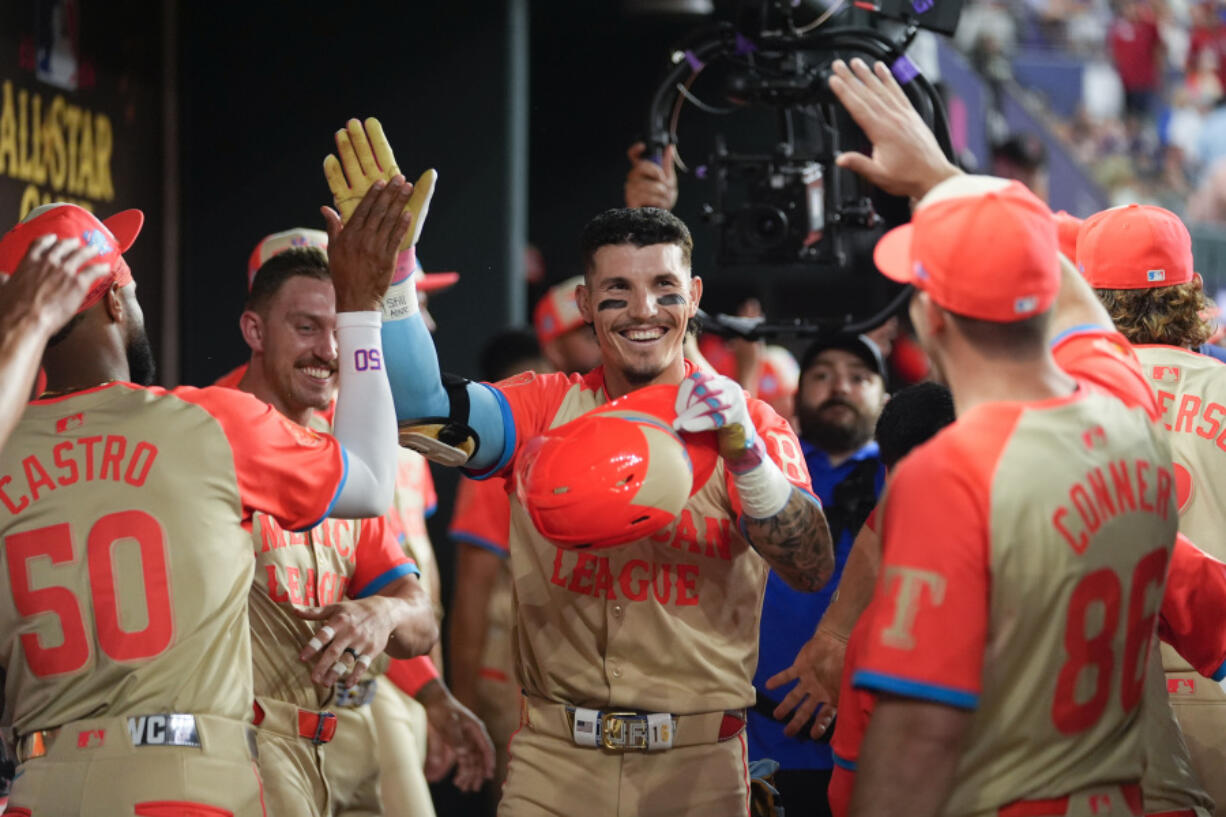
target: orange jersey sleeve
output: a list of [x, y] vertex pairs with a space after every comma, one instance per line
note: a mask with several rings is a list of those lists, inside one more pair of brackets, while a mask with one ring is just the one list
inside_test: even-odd
[[1226, 564], [1206, 554], [1180, 533], [1172, 552], [1167, 581], [1159, 616], [1158, 634], [1200, 673], [1218, 682], [1226, 678], [1226, 633], [1220, 625], [1226, 617]]
[[[978, 705], [989, 618], [990, 567], [988, 561], [987, 485], [982, 483], [981, 465], [963, 462], [962, 450], [947, 444], [956, 425], [911, 453], [896, 469], [882, 514], [884, 558], [853, 678], [854, 688], [929, 700], [970, 710]], [[989, 456], [1000, 447], [988, 445], [971, 447]]]
[[860, 617], [849, 638], [845, 654], [839, 699], [838, 716], [830, 743], [835, 770], [829, 786], [828, 797], [833, 817], [845, 817], [849, 813], [850, 797], [857, 767], [859, 750], [867, 729], [874, 702], [872, 694], [865, 690], [855, 689], [852, 682], [853, 674], [870, 620], [872, 608], [871, 604]]
[[180, 387], [172, 392], [178, 398], [201, 407], [217, 420], [230, 443], [245, 519], [249, 520], [254, 511], [264, 511], [290, 530], [308, 530], [327, 517], [344, 483], [347, 472], [347, 454], [335, 438], [301, 426], [287, 419], [272, 407], [247, 393], [232, 389]]
[[510, 519], [510, 501], [505, 480], [497, 478], [483, 481], [477, 481], [465, 478], [460, 481], [456, 496], [455, 510], [449, 528], [449, 537], [458, 542], [463, 542], [486, 549], [505, 559], [508, 554]]
[[386, 516], [362, 520], [355, 547], [355, 560], [354, 571], [346, 592], [351, 598], [362, 598], [376, 594], [385, 587], [400, 578], [410, 575], [421, 575], [415, 562], [407, 556], [396, 540]]
[[[820, 504], [811, 486], [811, 480], [799, 442], [790, 424], [763, 401], [746, 396], [750, 418], [763, 441], [768, 454], [789, 481], [809, 494]], [[732, 473], [725, 468], [725, 482], [732, 507], [738, 516], [743, 512]]]
[[1079, 327], [1066, 331], [1052, 343], [1053, 355], [1058, 365], [1066, 372], [1080, 381], [1087, 383], [1115, 396], [1127, 405], [1144, 407], [1154, 420], [1162, 415], [1150, 384], [1144, 375], [1140, 362], [1128, 341], [1118, 332], [1097, 327]]
[[599, 368], [586, 376], [557, 373], [541, 374], [529, 371], [519, 374], [490, 385], [498, 396], [503, 414], [503, 422], [506, 436], [503, 456], [495, 465], [485, 471], [469, 473], [472, 478], [480, 480], [507, 473], [512, 465], [515, 453], [521, 443], [546, 431], [566, 394], [573, 388], [582, 383], [602, 382], [592, 378], [601, 373]]

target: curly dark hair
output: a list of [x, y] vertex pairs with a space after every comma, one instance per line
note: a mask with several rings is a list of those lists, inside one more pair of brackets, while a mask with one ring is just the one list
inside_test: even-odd
[[601, 247], [628, 244], [637, 247], [644, 247], [656, 244], [675, 244], [681, 248], [683, 263], [688, 267], [691, 262], [693, 242], [689, 229], [679, 218], [666, 210], [652, 207], [618, 208], [607, 210], [589, 221], [581, 233], [580, 248], [585, 275], [592, 270], [596, 253]]
[[1213, 305], [1205, 294], [1199, 279], [1181, 284], [1152, 288], [1116, 290], [1106, 289], [1095, 290], [1097, 295], [1106, 308], [1117, 328], [1130, 342], [1137, 344], [1161, 344], [1187, 348], [1195, 348], [1206, 342], [1214, 331], [1206, 316]]

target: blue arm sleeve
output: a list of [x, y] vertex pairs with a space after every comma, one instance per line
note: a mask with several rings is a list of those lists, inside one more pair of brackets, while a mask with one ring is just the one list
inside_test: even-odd
[[[416, 313], [406, 318], [384, 322], [382, 326], [383, 351], [398, 421], [402, 422], [430, 417], [447, 417], [450, 413], [450, 401], [442, 384], [437, 355], [432, 339], [420, 314]], [[478, 435], [481, 443], [466, 467], [480, 471], [507, 460], [504, 450], [508, 440], [514, 440], [513, 422], [503, 409], [496, 390], [484, 384], [468, 383], [467, 390], [470, 401], [468, 424]]]

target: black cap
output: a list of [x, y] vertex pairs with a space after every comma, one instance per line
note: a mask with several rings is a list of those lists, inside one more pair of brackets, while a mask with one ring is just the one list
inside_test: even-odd
[[841, 333], [818, 339], [808, 347], [802, 359], [800, 370], [803, 374], [814, 362], [820, 353], [829, 349], [837, 349], [847, 351], [861, 358], [869, 368], [882, 377], [887, 373], [883, 357], [879, 348], [873, 340], [863, 334], [857, 335]]

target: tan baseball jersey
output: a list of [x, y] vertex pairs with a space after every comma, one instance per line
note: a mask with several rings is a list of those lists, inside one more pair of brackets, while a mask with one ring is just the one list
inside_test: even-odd
[[[266, 514], [256, 514], [252, 530], [256, 567], [250, 594], [250, 617], [256, 694], [317, 711], [328, 703], [333, 690], [315, 685], [310, 677], [311, 665], [299, 660], [299, 653], [320, 627], [320, 622], [302, 619], [293, 614], [292, 606], [323, 606], [347, 599], [372, 595], [403, 576], [419, 574], [416, 564], [406, 556], [392, 535], [386, 517], [354, 520], [328, 518], [308, 530], [295, 532], [284, 528]], [[315, 415], [311, 423], [322, 430], [327, 428], [327, 421]]]
[[325, 516], [344, 479], [344, 453], [336, 439], [300, 428], [251, 396], [226, 389], [160, 389], [114, 383], [31, 404], [0, 456], [0, 538], [5, 546], [0, 575], [8, 591], [0, 602], [0, 660], [6, 672], [4, 721], [21, 734], [92, 716], [187, 712], [250, 720], [252, 692], [247, 597], [252, 578], [251, 519], [258, 509], [291, 529], [309, 527]]
[[[757, 629], [768, 567], [738, 530], [740, 505], [721, 460], [671, 525], [653, 537], [601, 551], [561, 550], [539, 534], [517, 497], [512, 499], [510, 553], [515, 621], [513, 648], [517, 675], [526, 694], [591, 708], [620, 707], [681, 714], [745, 707], [754, 701], [751, 680], [757, 659]], [[514, 422], [514, 438], [508, 440], [509, 461], [490, 471], [505, 474], [513, 467], [516, 445], [608, 402], [601, 367], [585, 375], [524, 373], [496, 385]], [[793, 484], [808, 490], [810, 478], [791, 426], [760, 401], [749, 398], [750, 415], [771, 456]]]
[[973, 408], [898, 465], [883, 508], [883, 566], [852, 682], [857, 688], [939, 702], [975, 713], [944, 815], [990, 813], [1018, 801], [1059, 798], [1114, 783], [1137, 783], [1144, 767], [1141, 715], [1146, 665], [1178, 521], [1170, 446], [1140, 400], [1121, 402], [1120, 393], [1137, 391], [1148, 402], [1138, 367], [1119, 335], [1092, 331], [1071, 339], [1100, 380], [1117, 381], [1109, 394], [1084, 381], [1073, 395], [1044, 401], [985, 404]]

